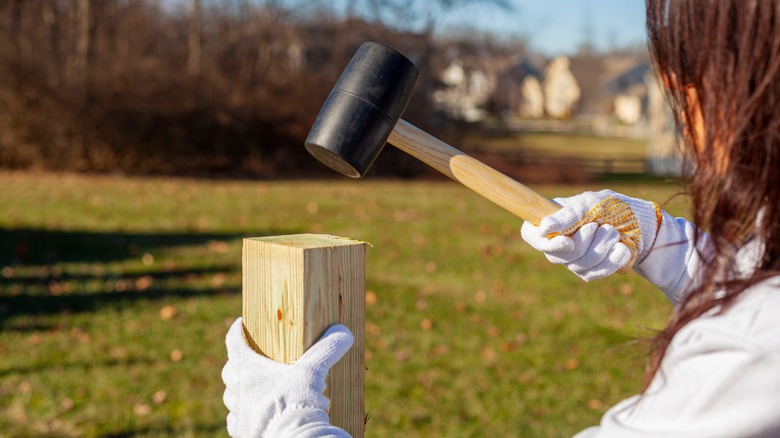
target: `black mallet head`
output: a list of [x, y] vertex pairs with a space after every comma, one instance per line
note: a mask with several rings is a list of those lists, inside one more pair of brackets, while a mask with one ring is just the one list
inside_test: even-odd
[[306, 149], [316, 158], [329, 167], [345, 175], [355, 178], [364, 176], [381, 151], [408, 103], [419, 76], [418, 70], [412, 62], [396, 51], [381, 44], [368, 42], [361, 46], [347, 66], [324, 104], [309, 133], [305, 143]]

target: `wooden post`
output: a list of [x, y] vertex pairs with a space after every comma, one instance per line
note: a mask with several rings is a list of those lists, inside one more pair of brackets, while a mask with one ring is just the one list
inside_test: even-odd
[[330, 371], [325, 395], [330, 399], [329, 416], [332, 424], [342, 428], [356, 438], [364, 437], [365, 415], [364, 397], [365, 257], [365, 242], [326, 235], [304, 234], [243, 239], [243, 319], [246, 333], [255, 350], [279, 362], [293, 363], [318, 339], [328, 327], [336, 323], [345, 324], [352, 332], [356, 341], [351, 349]]

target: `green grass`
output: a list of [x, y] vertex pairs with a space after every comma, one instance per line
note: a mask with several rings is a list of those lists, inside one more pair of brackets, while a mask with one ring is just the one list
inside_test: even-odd
[[599, 159], [645, 159], [647, 142], [643, 139], [635, 139], [559, 133], [528, 132], [490, 138], [481, 136], [468, 140], [466, 145], [499, 152], [520, 151], [538, 155], [572, 158]]
[[[521, 221], [453, 182], [336, 181], [332, 182], [242, 182], [0, 173], [0, 294], [0, 431], [10, 436], [225, 436], [220, 372], [225, 360], [223, 337], [231, 321], [240, 314], [241, 244], [242, 237], [296, 233], [327, 233], [364, 240], [374, 245], [367, 252], [367, 288], [375, 299], [367, 308], [366, 406], [369, 413], [368, 436], [525, 437], [567, 436], [598, 422], [605, 408], [640, 389], [645, 349], [639, 340], [664, 324], [671, 310], [663, 295], [634, 273], [586, 284], [526, 246], [518, 234]], [[677, 186], [653, 181], [625, 185], [613, 180], [609, 188], [663, 202], [677, 191]], [[549, 196], [563, 196], [601, 187], [546, 186], [534, 188]], [[666, 207], [675, 214], [685, 214], [679, 198]]]

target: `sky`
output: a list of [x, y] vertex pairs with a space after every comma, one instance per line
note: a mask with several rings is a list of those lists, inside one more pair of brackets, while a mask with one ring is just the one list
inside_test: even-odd
[[443, 30], [448, 27], [463, 24], [482, 30], [489, 30], [498, 34], [525, 37], [530, 41], [532, 48], [547, 55], [568, 54], [575, 52], [588, 35], [595, 47], [600, 50], [642, 44], [646, 41], [645, 25], [644, 0], [510, 0], [513, 6], [511, 11], [505, 11], [494, 6], [486, 6], [481, 2], [475, 2], [475, 6], [468, 6], [449, 13], [437, 24]]
[[[476, 1], [445, 13], [436, 22], [437, 31], [443, 32], [463, 25], [504, 36], [514, 36], [526, 38], [533, 49], [547, 55], [573, 54], [588, 36], [597, 50], [643, 45], [646, 40], [644, 16], [644, 0], [506, 0], [513, 6], [508, 12], [491, 4], [487, 1]], [[327, 5], [337, 11], [343, 10], [346, 4], [366, 5], [367, 1], [343, 0], [318, 0], [317, 3]], [[310, 0], [273, 0], [283, 5], [305, 7]], [[190, 0], [161, 0], [164, 4], [186, 7]], [[272, 0], [252, 0], [259, 4]], [[415, 2], [426, 2], [430, 0], [411, 0]], [[204, 4], [208, 4], [210, 0], [203, 0]]]

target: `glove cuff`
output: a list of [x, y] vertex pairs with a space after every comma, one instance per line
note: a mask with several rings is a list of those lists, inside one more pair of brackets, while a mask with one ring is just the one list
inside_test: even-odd
[[309, 436], [321, 436], [325, 434], [321, 432], [328, 432], [328, 436], [340, 437], [341, 436], [349, 436], [346, 432], [331, 425], [326, 411], [321, 409], [307, 406], [298, 405], [289, 407], [272, 418], [262, 436], [283, 438], [286, 437], [296, 437], [304, 435]]
[[637, 257], [636, 262], [640, 263], [646, 258], [653, 246], [661, 223], [662, 215], [662, 211], [656, 203], [635, 198], [626, 198], [625, 201], [628, 204], [635, 216], [641, 233], [641, 238], [637, 250]]

